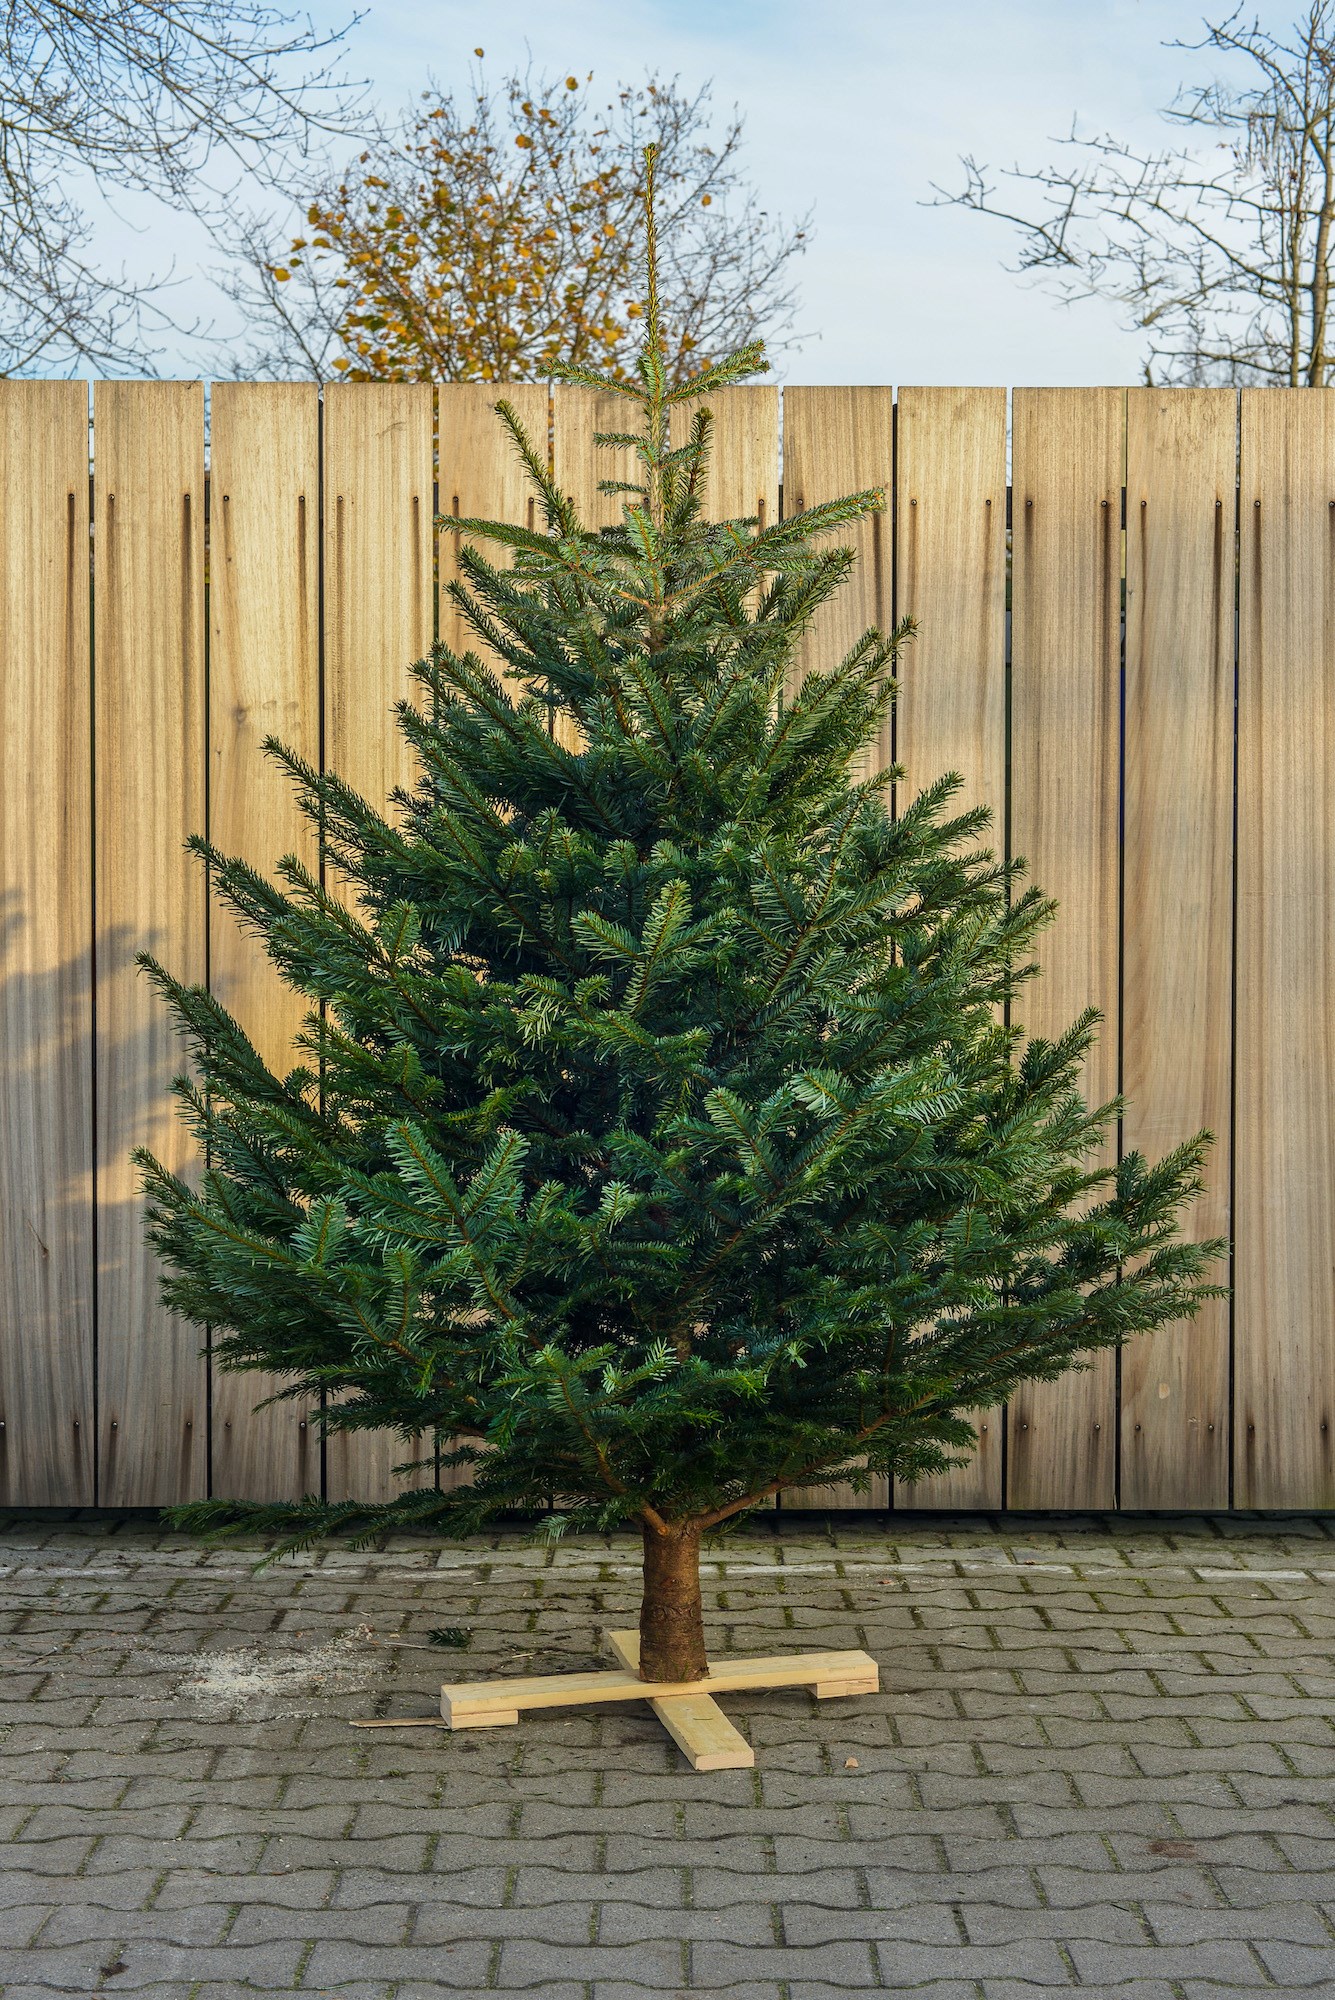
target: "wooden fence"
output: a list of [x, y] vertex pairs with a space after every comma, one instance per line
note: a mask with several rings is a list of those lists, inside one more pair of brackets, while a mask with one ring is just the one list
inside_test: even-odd
[[[1335, 391], [1016, 390], [999, 389], [792, 388], [780, 393], [762, 386], [720, 396], [711, 511], [764, 515], [889, 481], [894, 507], [859, 530], [860, 570], [813, 642], [832, 657], [864, 624], [912, 611], [922, 632], [904, 666], [893, 744], [913, 786], [954, 766], [1062, 909], [1025, 1011], [1032, 1030], [1054, 1030], [1090, 1001], [1107, 1017], [1087, 1081], [1093, 1095], [1130, 1094], [1122, 1141], [1157, 1153], [1205, 1123], [1219, 1135], [1196, 1229], [1234, 1234], [1233, 1298], [986, 1417], [972, 1467], [897, 1496], [902, 1505], [1045, 1508], [1327, 1508], [1335, 1494]], [[166, 1092], [179, 1049], [132, 955], [146, 944], [186, 977], [207, 980], [277, 1060], [299, 1014], [181, 851], [194, 828], [264, 866], [310, 838], [258, 743], [271, 730], [378, 799], [403, 775], [404, 753], [386, 714], [438, 622], [449, 637], [452, 538], [434, 535], [434, 512], [526, 517], [531, 501], [481, 387], [217, 385], [206, 476], [203, 385], [107, 382], [93, 391], [93, 477], [85, 385], [0, 382], [0, 849], [4, 867], [0, 1040], [0, 1500], [28, 1505], [149, 1505], [202, 1494], [383, 1494], [395, 1452], [376, 1437], [328, 1442], [292, 1405], [255, 1415], [256, 1379], [211, 1371], [197, 1334], [160, 1308], [128, 1151], [138, 1141], [187, 1164]], [[590, 430], [609, 421], [586, 392], [520, 387], [510, 395], [592, 518], [607, 517]]]

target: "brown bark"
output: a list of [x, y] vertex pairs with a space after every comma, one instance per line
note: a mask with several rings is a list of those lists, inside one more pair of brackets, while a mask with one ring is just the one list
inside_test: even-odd
[[692, 1681], [708, 1672], [704, 1640], [699, 1565], [702, 1532], [697, 1524], [667, 1524], [663, 1530], [643, 1525], [643, 1594], [640, 1621], [640, 1677], [654, 1681]]

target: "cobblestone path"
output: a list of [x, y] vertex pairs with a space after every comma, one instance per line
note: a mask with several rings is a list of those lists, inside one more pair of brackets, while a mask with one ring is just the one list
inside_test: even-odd
[[[944, 2000], [1008, 2000], [1066, 1990], [1144, 2000], [1222, 2000], [1237, 1993], [1335, 1995], [1335, 1523], [1292, 1518], [1005, 1520], [786, 1517], [718, 1547], [708, 1564], [707, 1603], [719, 1651], [865, 1646], [883, 1665], [882, 1695], [819, 1705], [803, 1691], [734, 1696], [727, 1709], [757, 1748], [756, 1770], [692, 1775], [646, 1708], [545, 1713], [498, 1732], [353, 1731], [351, 1716], [430, 1714], [442, 1679], [601, 1665], [600, 1630], [634, 1618], [636, 1546], [629, 1541], [542, 1549], [515, 1533], [445, 1549], [405, 1539], [374, 1555], [336, 1548], [257, 1571], [257, 1549], [200, 1549], [142, 1519], [0, 1517], [3, 1809], [0, 1988], [5, 2000], [108, 1992], [220, 2000], [258, 1993], [384, 2000], [503, 1991], [567, 2000], [716, 1994], [722, 2000], [813, 2000], [884, 1991]], [[431, 1632], [471, 1626], [470, 1652], [440, 1651]]]

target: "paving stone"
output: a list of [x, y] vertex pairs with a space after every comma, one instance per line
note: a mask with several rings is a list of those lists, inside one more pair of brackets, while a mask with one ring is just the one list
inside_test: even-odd
[[[884, 1663], [881, 1695], [819, 1705], [805, 1692], [749, 1693], [724, 1704], [757, 1750], [755, 1771], [691, 1774], [647, 1709], [549, 1713], [502, 1732], [350, 1731], [353, 1716], [431, 1714], [452, 1665], [426, 1643], [434, 1625], [468, 1623], [475, 1635], [468, 1676], [594, 1666], [608, 1624], [634, 1622], [637, 1550], [630, 1539], [546, 1550], [509, 1531], [446, 1548], [404, 1537], [376, 1554], [335, 1547], [256, 1570], [251, 1549], [201, 1550], [138, 1516], [0, 1517], [8, 1672], [0, 1692], [0, 2000], [131, 1991], [147, 2000], [236, 2000], [259, 1993], [395, 2000], [514, 1990], [544, 2000], [825, 2000], [862, 1992], [911, 1992], [928, 2000], [1024, 2000], [1064, 1990], [1146, 2000], [1335, 1992], [1335, 1539], [1327, 1520], [772, 1516], [708, 1554], [704, 1596], [719, 1645], [738, 1651], [864, 1644]], [[218, 1698], [233, 1655], [280, 1686]]]

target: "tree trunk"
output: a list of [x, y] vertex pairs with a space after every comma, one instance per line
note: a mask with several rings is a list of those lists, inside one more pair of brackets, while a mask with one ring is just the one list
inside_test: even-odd
[[708, 1672], [704, 1640], [699, 1568], [701, 1533], [694, 1524], [671, 1524], [665, 1532], [657, 1532], [647, 1524], [643, 1528], [643, 1594], [640, 1621], [640, 1677], [654, 1681], [692, 1681]]

